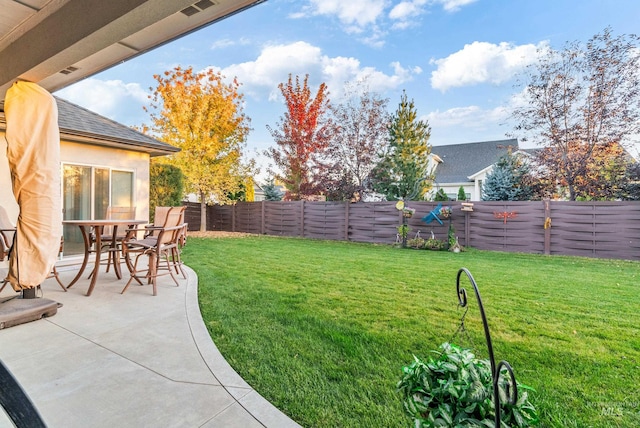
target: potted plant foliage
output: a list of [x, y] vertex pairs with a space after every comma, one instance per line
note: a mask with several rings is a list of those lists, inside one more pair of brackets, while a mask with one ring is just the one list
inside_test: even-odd
[[[477, 359], [471, 351], [445, 342], [426, 363], [414, 356], [414, 362], [403, 368], [403, 375], [397, 386], [402, 398], [405, 414], [411, 418], [415, 428], [440, 427], [485, 427], [490, 428], [495, 426], [495, 404], [493, 400], [493, 384], [490, 361]], [[535, 409], [528, 399], [528, 391], [533, 389], [518, 383], [518, 398], [514, 405], [504, 402], [500, 405], [501, 411], [501, 426], [524, 428], [538, 425], [539, 418]], [[506, 402], [507, 392], [507, 376], [501, 376], [499, 382], [499, 392]]]
[[407, 240], [407, 246], [411, 248], [418, 249], [424, 249], [426, 240], [418, 236]]

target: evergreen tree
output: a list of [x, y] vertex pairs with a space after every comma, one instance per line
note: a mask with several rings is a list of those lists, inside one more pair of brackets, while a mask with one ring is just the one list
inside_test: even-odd
[[461, 201], [465, 201], [467, 198], [466, 192], [463, 186], [460, 186], [458, 192], [458, 194], [457, 199]]
[[506, 201], [529, 200], [532, 195], [532, 190], [528, 183], [529, 169], [527, 164], [517, 156], [508, 153], [500, 158], [491, 172], [488, 174], [483, 186], [483, 191], [482, 200], [487, 201]]
[[283, 195], [282, 194], [278, 189], [274, 183], [272, 179], [271, 180], [267, 182], [267, 184], [263, 186], [263, 190], [266, 202], [267, 201], [278, 201], [282, 200]]
[[428, 142], [431, 128], [426, 121], [418, 120], [413, 100], [409, 101], [404, 91], [399, 106], [393, 117], [389, 130], [389, 149], [374, 172], [373, 179], [376, 191], [385, 194], [388, 200], [423, 200], [426, 192], [431, 188], [432, 177], [428, 170], [429, 158], [431, 147]]
[[438, 190], [435, 195], [434, 198], [435, 201], [449, 201], [449, 198], [445, 192], [442, 188]]

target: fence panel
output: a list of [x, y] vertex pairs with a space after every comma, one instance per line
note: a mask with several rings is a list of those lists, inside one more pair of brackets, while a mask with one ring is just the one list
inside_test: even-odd
[[238, 202], [234, 208], [234, 212], [235, 220], [234, 218], [235, 231], [238, 232], [261, 234], [262, 232], [262, 203], [244, 202]]
[[346, 228], [346, 213], [347, 207], [345, 202], [328, 202], [324, 203], [304, 202], [304, 231], [303, 236], [307, 238], [338, 240], [343, 240], [347, 239]]
[[201, 222], [200, 213], [200, 205], [201, 204], [197, 203], [188, 202], [183, 204], [186, 206], [185, 213], [185, 220], [188, 224], [188, 231], [199, 231]]
[[222, 231], [233, 231], [233, 205], [215, 205], [208, 207], [207, 218], [207, 223], [208, 227], [207, 230]]
[[569, 255], [604, 258], [615, 258], [635, 260], [640, 259], [640, 204], [636, 202], [595, 202], [585, 203], [551, 202], [551, 253]]
[[545, 219], [543, 203], [539, 201], [535, 202], [523, 201], [525, 202], [489, 202], [475, 203], [469, 219], [470, 233], [470, 240], [469, 245], [474, 248], [487, 250], [534, 253], [544, 253], [544, 223]]
[[290, 236], [301, 236], [302, 227], [302, 209], [303, 203], [300, 201], [293, 201], [289, 202], [283, 201], [272, 202], [266, 203], [264, 212], [265, 232], [267, 235]]
[[397, 227], [400, 223], [401, 219], [400, 215], [394, 203], [384, 202], [374, 203], [359, 203], [350, 205], [349, 210], [349, 240], [361, 242], [380, 243], [395, 243], [397, 232]]

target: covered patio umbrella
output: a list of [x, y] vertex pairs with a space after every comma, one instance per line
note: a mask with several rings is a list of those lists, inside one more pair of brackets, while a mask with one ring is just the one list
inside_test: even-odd
[[53, 96], [35, 83], [27, 82], [16, 82], [7, 92], [5, 100], [7, 155], [11, 172], [13, 191], [20, 208], [13, 248], [10, 258], [10, 265], [8, 279], [15, 291], [34, 289], [45, 280], [55, 263], [59, 249], [62, 230], [62, 219], [60, 193], [60, 142], [57, 105]]
[[[17, 82], [7, 92], [5, 102], [7, 153], [11, 174], [13, 191], [20, 209], [10, 260], [8, 279], [15, 291], [23, 291], [22, 299], [11, 299], [0, 303], [0, 329], [55, 314], [58, 306], [56, 302], [46, 299], [35, 299], [35, 290], [46, 278], [54, 266], [59, 248], [61, 235], [60, 159], [57, 105], [52, 95], [34, 83]], [[0, 403], [16, 426], [45, 427], [44, 423], [38, 411], [8, 370], [0, 363]]]

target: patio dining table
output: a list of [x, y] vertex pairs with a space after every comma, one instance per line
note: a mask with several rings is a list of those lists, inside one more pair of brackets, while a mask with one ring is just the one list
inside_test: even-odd
[[[82, 264], [77, 274], [67, 286], [68, 289], [75, 284], [83, 274], [88, 263], [89, 259], [91, 253], [95, 253], [94, 268], [90, 275], [91, 281], [86, 295], [90, 296], [96, 284], [100, 267], [103, 242], [102, 238], [105, 227], [113, 227], [110, 241], [108, 243], [109, 246], [107, 251], [113, 252], [113, 258], [114, 270], [118, 279], [122, 278], [120, 263], [120, 257], [118, 245], [118, 227], [134, 228], [134, 226], [149, 223], [145, 220], [125, 219], [100, 219], [98, 220], [65, 220], [61, 223], [65, 225], [75, 225], [79, 227], [82, 235], [84, 246], [84, 256]], [[91, 235], [92, 231], [95, 237], [95, 245], [92, 249]]]

